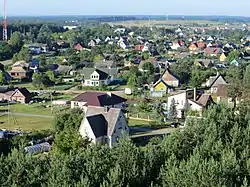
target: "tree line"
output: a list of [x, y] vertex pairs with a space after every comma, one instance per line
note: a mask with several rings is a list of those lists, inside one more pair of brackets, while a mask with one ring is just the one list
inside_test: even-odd
[[[83, 144], [78, 142], [79, 138], [76, 130], [82, 118], [76, 118], [77, 112], [62, 114], [55, 119], [54, 126], [55, 136], [59, 141], [54, 143], [53, 150], [47, 155], [41, 155], [33, 156], [23, 153], [22, 149], [14, 148], [8, 155], [0, 157], [0, 181], [3, 186], [96, 186], [104, 187], [132, 186], [181, 186], [207, 187], [222, 186], [248, 186], [250, 181], [250, 174], [249, 161], [250, 128], [249, 124], [250, 118], [250, 105], [243, 103], [234, 110], [222, 105], [213, 106], [204, 112], [203, 118], [198, 118], [190, 119], [187, 126], [182, 130], [176, 130], [170, 135], [163, 138], [154, 138], [145, 146], [139, 146], [133, 143], [133, 141], [127, 137], [121, 138], [118, 146], [111, 149], [106, 146]], [[60, 149], [65, 144], [66, 148]]]

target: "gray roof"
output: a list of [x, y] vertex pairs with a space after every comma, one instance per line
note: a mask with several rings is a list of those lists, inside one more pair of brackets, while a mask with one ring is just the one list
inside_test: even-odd
[[97, 68], [103, 68], [116, 67], [116, 63], [113, 61], [96, 61], [98, 62], [94, 62], [94, 66]]
[[[99, 70], [106, 73], [107, 74], [111, 76], [114, 76], [118, 74], [119, 73], [119, 69], [117, 68], [100, 68]], [[90, 77], [90, 75], [97, 69], [95, 68], [84, 68], [81, 70], [78, 71], [86, 77]]]
[[118, 120], [121, 113], [121, 109], [115, 108], [106, 109], [105, 107], [97, 107], [89, 106], [86, 113], [86, 117], [89, 122], [92, 129], [96, 137], [104, 136], [106, 135], [111, 136], [114, 130], [116, 123]]
[[63, 65], [59, 65], [59, 67], [57, 69], [58, 72], [61, 73], [68, 73], [74, 68], [71, 66]]

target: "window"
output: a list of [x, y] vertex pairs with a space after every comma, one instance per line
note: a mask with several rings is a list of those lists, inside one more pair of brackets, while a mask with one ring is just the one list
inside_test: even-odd
[[90, 83], [93, 85], [94, 85], [94, 82]]

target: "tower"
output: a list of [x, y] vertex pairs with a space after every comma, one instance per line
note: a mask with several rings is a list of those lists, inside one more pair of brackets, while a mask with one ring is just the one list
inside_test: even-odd
[[3, 23], [3, 40], [7, 41], [8, 40], [7, 31], [7, 23], [6, 8], [6, 0], [4, 0], [4, 8]]

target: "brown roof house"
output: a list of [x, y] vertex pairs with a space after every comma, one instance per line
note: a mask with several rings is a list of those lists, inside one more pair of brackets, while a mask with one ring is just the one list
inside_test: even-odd
[[[233, 106], [234, 104], [231, 97], [228, 96], [228, 85], [226, 84], [220, 84], [222, 85], [218, 85], [216, 96], [217, 96], [217, 103], [222, 103], [226, 104], [230, 106]], [[240, 101], [240, 99], [236, 98], [236, 103], [237, 105]]]
[[215, 47], [207, 47], [204, 51], [205, 55], [210, 56], [214, 56], [215, 57], [222, 54], [223, 52], [221, 48]]
[[209, 79], [201, 86], [205, 86], [205, 87], [209, 88], [211, 93], [217, 93], [218, 86], [221, 85], [227, 85], [227, 83], [223, 76], [219, 73], [218, 72], [216, 76], [210, 76]]
[[79, 131], [82, 137], [84, 138], [88, 138], [92, 143], [97, 144], [106, 144], [110, 147], [111, 147], [115, 146], [123, 134], [129, 134], [129, 129], [127, 123], [127, 121], [121, 109], [115, 108], [103, 107], [89, 106], [86, 111], [84, 119], [82, 121]]
[[1, 87], [0, 90], [0, 100], [5, 101], [7, 100], [8, 101], [21, 103], [23, 104], [28, 103], [30, 102], [32, 98], [32, 94], [25, 88], [13, 88], [5, 87]]
[[32, 75], [32, 71], [30, 70], [29, 69], [29, 63], [27, 63], [24, 61], [17, 61], [19, 62], [15, 62], [11, 67], [12, 68], [10, 72], [11, 77], [13, 77], [15, 79], [30, 79]]
[[213, 60], [207, 59], [199, 59], [195, 60], [195, 65], [202, 67], [207, 67], [205, 68], [212, 67], [213, 67], [214, 63], [213, 64]]
[[196, 98], [196, 96], [194, 96], [194, 99], [189, 99], [188, 102], [188, 109], [193, 110], [191, 111], [196, 111], [201, 113], [203, 110], [204, 109], [213, 104], [215, 104], [215, 103], [212, 98], [211, 94], [205, 94], [205, 93], [201, 95]]
[[105, 92], [85, 92], [72, 99], [71, 102], [71, 108], [79, 108], [84, 109], [85, 112], [88, 106], [94, 106], [105, 107], [116, 108], [125, 109], [126, 105], [126, 99], [119, 96], [111, 93], [112, 92], [103, 93]]
[[168, 85], [174, 87], [178, 87], [180, 83], [179, 84], [179, 79], [168, 69], [166, 69], [161, 78], [161, 80], [162, 80]]

